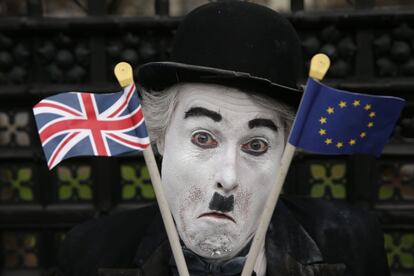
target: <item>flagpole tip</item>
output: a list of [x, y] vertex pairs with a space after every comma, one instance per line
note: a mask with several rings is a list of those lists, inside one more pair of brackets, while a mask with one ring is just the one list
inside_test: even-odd
[[134, 82], [133, 77], [133, 72], [132, 68], [130, 64], [126, 62], [121, 62], [117, 64], [114, 69], [114, 73], [121, 87], [125, 87], [133, 83]]
[[328, 56], [322, 53], [318, 53], [312, 57], [311, 62], [309, 74], [309, 77], [313, 78], [319, 81], [323, 79], [328, 70], [330, 66], [330, 60]]

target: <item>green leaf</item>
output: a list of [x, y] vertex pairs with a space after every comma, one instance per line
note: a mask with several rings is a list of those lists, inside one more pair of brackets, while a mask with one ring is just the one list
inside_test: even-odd
[[394, 247], [394, 242], [392, 236], [389, 234], [384, 234], [384, 247], [388, 249], [388, 248], [391, 249]]
[[124, 165], [125, 166], [121, 166], [121, 178], [125, 180], [129, 180], [134, 181], [136, 178], [136, 174], [135, 170], [132, 166], [128, 166]]
[[73, 179], [72, 174], [69, 168], [65, 167], [58, 167], [58, 171], [57, 172], [58, 178], [62, 181], [71, 181]]
[[87, 180], [89, 179], [91, 175], [91, 171], [90, 167], [86, 166], [82, 166], [77, 169], [77, 179], [81, 181], [83, 180]]
[[345, 164], [335, 164], [337, 165], [332, 166], [331, 171], [331, 175], [332, 179], [336, 179], [334, 180], [340, 179], [344, 177], [345, 177], [346, 169], [346, 168]]
[[128, 200], [134, 198], [136, 193], [136, 189], [135, 185], [125, 185], [122, 190], [122, 199]]
[[394, 191], [394, 187], [390, 185], [385, 185], [380, 187], [378, 196], [380, 200], [384, 200], [391, 199], [393, 197]]
[[326, 168], [324, 166], [316, 164], [312, 164], [310, 167], [311, 174], [312, 178], [317, 179], [325, 179], [327, 178], [326, 173]]
[[332, 192], [333, 198], [340, 199], [344, 199], [346, 196], [346, 191], [345, 187], [339, 184], [333, 184], [328, 186], [330, 187]]
[[82, 199], [92, 199], [92, 192], [90, 187], [86, 185], [80, 185], [78, 188], [79, 197]]
[[409, 249], [408, 250], [414, 247], [414, 235], [412, 234], [406, 234], [401, 237], [401, 240], [400, 244], [404, 247], [403, 248]]
[[400, 261], [403, 267], [407, 269], [413, 268], [414, 266], [414, 258], [413, 254], [407, 253], [406, 253], [398, 255], [400, 256]]
[[33, 194], [32, 190], [28, 187], [21, 186], [19, 189], [19, 195], [22, 200], [28, 201], [32, 201], [33, 199]]
[[59, 187], [59, 199], [62, 200], [66, 200], [70, 198], [72, 194], [72, 190], [71, 186], [66, 185]]
[[143, 198], [148, 199], [155, 199], [155, 193], [153, 188], [152, 185], [148, 184], [144, 184], [141, 189]]
[[22, 181], [27, 181], [31, 179], [32, 175], [32, 170], [29, 168], [22, 168], [18, 170], [17, 177], [18, 180], [24, 182]]
[[139, 185], [141, 188], [142, 197], [146, 199], [153, 199], [155, 198], [155, 194], [152, 185], [147, 182], [150, 182], [150, 177], [148, 169], [146, 166], [142, 166], [144, 167], [141, 167], [140, 176], [138, 183], [138, 187]]
[[320, 198], [324, 196], [325, 192], [325, 185], [321, 184], [316, 184], [315, 186], [314, 184], [311, 190], [311, 197], [318, 198]]

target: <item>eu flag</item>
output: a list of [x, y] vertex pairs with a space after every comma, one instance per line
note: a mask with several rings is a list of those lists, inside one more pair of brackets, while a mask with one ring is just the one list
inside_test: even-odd
[[327, 154], [342, 154], [365, 153], [379, 156], [391, 133], [406, 101], [398, 97], [382, 96], [375, 96], [349, 92], [328, 87], [319, 82], [309, 78], [289, 139], [289, 143], [297, 147], [313, 152]]

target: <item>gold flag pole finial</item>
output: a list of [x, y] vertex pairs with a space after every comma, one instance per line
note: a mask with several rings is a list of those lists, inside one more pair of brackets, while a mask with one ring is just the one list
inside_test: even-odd
[[114, 69], [114, 73], [121, 87], [125, 87], [133, 83], [134, 82], [133, 77], [133, 72], [132, 68], [130, 64], [126, 62], [121, 62], [117, 64]]
[[312, 57], [310, 66], [309, 77], [313, 78], [320, 81], [323, 79], [328, 70], [330, 66], [330, 60], [328, 56], [322, 53], [318, 53]]

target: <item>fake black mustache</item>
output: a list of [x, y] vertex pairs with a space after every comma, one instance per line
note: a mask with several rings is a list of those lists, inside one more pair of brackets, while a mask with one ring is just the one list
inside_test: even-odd
[[212, 210], [219, 211], [224, 213], [232, 211], [234, 208], [234, 195], [228, 196], [230, 197], [225, 197], [216, 192], [215, 192], [209, 204], [209, 209]]

